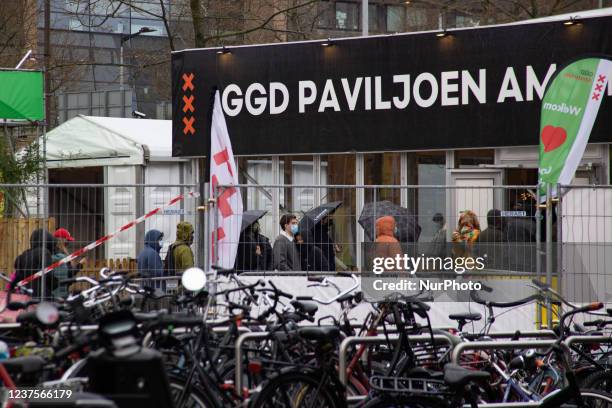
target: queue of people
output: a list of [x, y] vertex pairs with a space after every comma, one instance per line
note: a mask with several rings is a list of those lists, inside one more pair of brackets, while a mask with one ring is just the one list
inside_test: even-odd
[[[301, 231], [298, 216], [291, 214], [283, 214], [279, 221], [280, 232], [272, 245], [267, 237], [261, 234], [259, 222], [255, 221], [241, 232], [235, 267], [238, 272], [275, 270], [282, 271], [336, 271], [336, 255], [340, 250], [331, 233], [333, 221], [329, 214]], [[482, 231], [477, 214], [469, 209], [460, 214], [457, 226], [451, 233], [452, 255], [457, 256], [471, 255], [471, 248], [476, 244], [516, 242], [530, 243], [535, 241], [535, 220], [530, 217], [503, 217], [499, 209], [490, 209], [487, 214], [487, 228]], [[168, 248], [165, 260], [161, 256], [164, 233], [156, 229], [147, 231], [144, 238], [144, 247], [137, 257], [137, 266], [140, 278], [154, 278], [179, 275], [187, 269], [194, 266], [194, 255], [191, 247], [194, 241], [194, 229], [191, 223], [183, 221], [177, 224], [176, 239]], [[30, 247], [16, 258], [14, 264], [16, 275], [18, 281], [69, 255], [68, 245], [75, 240], [67, 229], [59, 228], [52, 234], [42, 229], [35, 230], [30, 237]], [[376, 217], [375, 228], [376, 257], [392, 257], [402, 253], [395, 217], [391, 216]], [[45, 278], [45, 292], [54, 296], [66, 296], [67, 288], [58, 284], [60, 280], [72, 278], [82, 267], [85, 259], [81, 258], [60, 266]], [[432, 241], [433, 255], [444, 256], [446, 251], [446, 224], [442, 214], [436, 213], [432, 220], [438, 226]], [[36, 279], [31, 286], [35, 293], [40, 293], [40, 282]], [[153, 286], [164, 289], [164, 283], [154, 281]], [[520, 212], [522, 207], [518, 203], [512, 209]]]

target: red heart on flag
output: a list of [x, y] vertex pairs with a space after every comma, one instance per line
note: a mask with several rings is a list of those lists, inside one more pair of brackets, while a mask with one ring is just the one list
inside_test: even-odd
[[550, 125], [548, 125], [543, 128], [541, 135], [541, 139], [544, 145], [544, 152], [549, 152], [556, 149], [561, 146], [565, 142], [567, 138], [567, 134], [565, 129], [561, 127], [557, 127]]

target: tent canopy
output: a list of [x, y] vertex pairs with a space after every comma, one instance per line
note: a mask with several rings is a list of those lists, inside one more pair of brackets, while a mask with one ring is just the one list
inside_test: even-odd
[[148, 161], [176, 161], [172, 156], [172, 126], [170, 120], [135, 119], [125, 118], [97, 117], [78, 115], [47, 133], [46, 151], [47, 163], [49, 168], [72, 167], [82, 167], [116, 165], [143, 165]]

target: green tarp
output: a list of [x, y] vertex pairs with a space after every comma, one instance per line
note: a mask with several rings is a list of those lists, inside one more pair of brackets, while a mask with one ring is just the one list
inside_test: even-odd
[[14, 119], [21, 120], [40, 121], [44, 120], [43, 74], [39, 71], [20, 71], [0, 70], [0, 119]]

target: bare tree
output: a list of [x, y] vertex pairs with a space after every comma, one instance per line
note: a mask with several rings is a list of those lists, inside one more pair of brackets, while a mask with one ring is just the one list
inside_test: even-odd
[[449, 15], [459, 15], [470, 17], [475, 24], [492, 24], [509, 22], [572, 12], [597, 7], [597, 2], [592, 0], [411, 0], [410, 7], [419, 7], [431, 10], [437, 10], [443, 17]]

